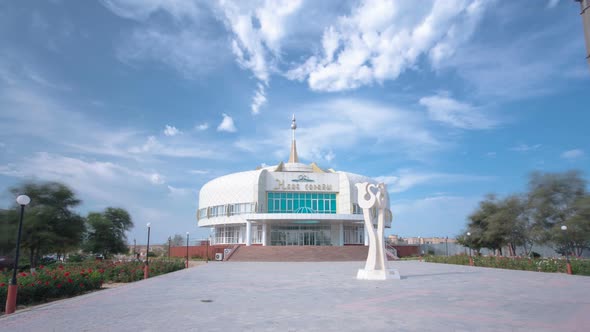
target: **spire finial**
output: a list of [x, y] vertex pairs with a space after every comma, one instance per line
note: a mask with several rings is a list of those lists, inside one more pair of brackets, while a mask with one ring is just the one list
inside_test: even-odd
[[288, 163], [297, 163], [299, 162], [296, 149], [295, 132], [297, 128], [296, 119], [295, 120], [295, 115], [293, 114], [291, 126], [292, 132], [292, 143], [290, 155]]

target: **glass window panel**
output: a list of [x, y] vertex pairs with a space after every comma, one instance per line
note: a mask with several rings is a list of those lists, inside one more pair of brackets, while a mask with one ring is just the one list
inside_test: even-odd
[[287, 196], [285, 197], [289, 198], [293, 198], [293, 193], [287, 193]]
[[311, 198], [313, 199], [317, 199], [318, 198], [318, 194], [317, 193], [313, 193]]
[[300, 205], [299, 204], [299, 200], [294, 200], [293, 203], [293, 210], [297, 210], [298, 209]]
[[286, 197], [286, 193], [281, 193], [280, 196], [281, 199], [285, 199]]
[[324, 210], [324, 202], [323, 200], [319, 200], [318, 203], [318, 210], [319, 212], [323, 212]]
[[288, 201], [287, 202], [287, 212], [292, 212], [293, 210], [293, 202], [294, 201], [290, 200]]
[[283, 199], [280, 201], [281, 205], [281, 212], [285, 212], [286, 208], [286, 201], [287, 200]]

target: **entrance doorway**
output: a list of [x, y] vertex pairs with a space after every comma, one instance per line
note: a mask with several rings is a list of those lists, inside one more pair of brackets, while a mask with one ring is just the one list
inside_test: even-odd
[[330, 233], [331, 229], [329, 225], [271, 225], [271, 245], [282, 246], [317, 246], [332, 245]]

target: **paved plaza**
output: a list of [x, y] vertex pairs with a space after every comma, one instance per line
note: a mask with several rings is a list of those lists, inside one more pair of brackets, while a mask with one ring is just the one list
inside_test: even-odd
[[407, 261], [389, 263], [402, 273], [402, 280], [375, 281], [357, 281], [355, 277], [358, 268], [362, 267], [362, 262], [281, 263], [215, 262], [111, 289], [104, 290], [19, 311], [15, 314], [0, 318], [0, 331], [367, 331], [587, 331], [590, 327], [590, 278], [560, 274], [528, 272]]

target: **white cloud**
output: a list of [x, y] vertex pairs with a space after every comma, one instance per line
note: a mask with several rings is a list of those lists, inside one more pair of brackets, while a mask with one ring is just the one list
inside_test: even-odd
[[455, 127], [465, 129], [488, 129], [495, 126], [496, 122], [483, 114], [482, 110], [469, 104], [461, 102], [443, 94], [435, 95], [421, 98], [419, 101], [420, 104], [426, 107], [430, 119]]
[[286, 25], [290, 16], [297, 12], [301, 4], [301, 0], [283, 0], [281, 1], [258, 1], [254, 2], [234, 1], [220, 1], [218, 5], [224, 22], [233, 35], [232, 48], [234, 54], [239, 65], [252, 71], [257, 79], [268, 84], [273, 58], [279, 55], [282, 40], [287, 36]]
[[436, 185], [445, 185], [454, 183], [467, 182], [490, 181], [492, 178], [488, 176], [483, 176], [460, 174], [433, 172], [419, 172], [408, 169], [402, 169], [397, 171], [396, 175], [379, 176], [375, 179], [386, 184], [390, 193], [397, 193], [407, 191], [415, 187], [423, 185], [433, 186]]
[[255, 93], [254, 97], [253, 98], [251, 109], [252, 110], [252, 114], [259, 114], [260, 110], [260, 106], [261, 108], [267, 101], [266, 95], [265, 94], [265, 90], [264, 86], [260, 83], [258, 85], [258, 89]]
[[181, 131], [176, 128], [176, 127], [168, 125], [166, 125], [164, 130], [164, 134], [167, 136], [175, 136], [181, 134]]
[[510, 148], [511, 151], [522, 152], [526, 152], [539, 150], [542, 146], [541, 144], [530, 145], [522, 143]]
[[203, 131], [208, 129], [209, 128], [209, 124], [207, 123], [204, 123], [197, 125], [195, 128], [200, 131]]
[[275, 68], [276, 59], [280, 57], [281, 45], [283, 39], [287, 36], [286, 25], [292, 15], [298, 11], [301, 5], [301, 0], [260, 1], [252, 3], [241, 1], [228, 1], [222, 0], [218, 4], [222, 19], [226, 26], [233, 36], [231, 44], [233, 53], [238, 64], [243, 68], [251, 71], [259, 81], [252, 101], [251, 108], [253, 114], [258, 114], [261, 108], [267, 101], [265, 87], [269, 85], [270, 74]]
[[165, 182], [164, 178], [159, 174], [157, 173], [152, 173], [149, 177], [150, 180], [152, 184], [164, 184]]
[[224, 113], [223, 115], [222, 113], [223, 119], [217, 128], [217, 131], [236, 132], [236, 127], [235, 127], [233, 119], [231, 117]]
[[162, 176], [156, 173], [133, 169], [111, 162], [78, 159], [55, 154], [42, 152], [26, 158], [19, 162], [3, 166], [0, 170], [1, 174], [22, 178], [36, 178], [48, 181], [62, 181], [84, 195], [105, 202], [115, 202], [117, 197], [124, 197], [124, 193], [118, 194], [121, 188], [128, 187], [124, 192], [128, 193], [138, 188], [142, 188], [146, 185], [163, 183]]
[[[342, 98], [313, 103], [292, 105], [292, 109], [285, 110], [286, 114], [297, 113], [297, 117], [300, 121], [296, 134], [298, 153], [301, 158], [313, 161], [332, 160], [338, 155], [350, 154], [352, 147], [362, 148], [364, 153], [386, 149], [394, 145], [399, 153], [412, 158], [421, 158], [425, 154], [434, 150], [441, 149], [443, 145], [428, 128], [426, 118], [419, 113], [387, 104], [383, 104], [360, 99], [350, 99]], [[241, 149], [253, 153], [264, 151], [272, 151], [276, 157], [288, 156], [290, 145], [290, 133], [283, 128], [274, 127], [266, 131], [266, 135], [253, 138], [241, 137], [234, 145]], [[290, 121], [290, 117], [285, 119], [286, 127]], [[345, 154], [338, 154], [341, 150]]]
[[563, 152], [561, 155], [562, 158], [571, 160], [580, 158], [584, 156], [584, 151], [580, 149], [571, 149], [573, 150], [568, 150]]
[[433, 67], [453, 54], [454, 50], [470, 38], [480, 20], [484, 8], [490, 1], [437, 0], [433, 2], [431, 7], [424, 11], [426, 4], [416, 6], [408, 2], [397, 2], [390, 0], [365, 0], [351, 10], [350, 15], [341, 17], [336, 24], [325, 28], [322, 40], [322, 53], [310, 57], [301, 65], [294, 68], [287, 73], [287, 77], [293, 79], [302, 79], [306, 76], [310, 89], [322, 91], [339, 91], [357, 88], [361, 86], [395, 79], [405, 70], [413, 67], [421, 56], [429, 56]]
[[188, 172], [191, 174], [195, 174], [200, 175], [207, 174], [210, 172], [207, 170], [189, 170]]
[[117, 49], [117, 55], [120, 60], [126, 63], [142, 61], [160, 61], [175, 69], [185, 78], [194, 79], [199, 77], [222, 65], [228, 56], [229, 49], [222, 39], [214, 39], [208, 36], [203, 36], [198, 27], [188, 27], [179, 31], [171, 32], [159, 27], [151, 27], [134, 31], [129, 35], [125, 37], [125, 41], [120, 44]]

